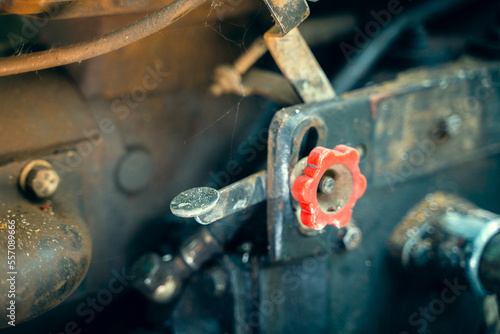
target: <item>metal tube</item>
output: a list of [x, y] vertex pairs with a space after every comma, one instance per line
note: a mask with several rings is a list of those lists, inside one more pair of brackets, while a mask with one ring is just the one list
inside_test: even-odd
[[143, 18], [127, 26], [109, 33], [101, 37], [94, 40], [34, 53], [8, 57], [0, 59], [0, 76], [5, 76], [39, 70], [70, 64], [92, 58], [114, 51], [146, 37], [166, 27], [202, 4], [207, 0], [177, 0], [154, 13]]

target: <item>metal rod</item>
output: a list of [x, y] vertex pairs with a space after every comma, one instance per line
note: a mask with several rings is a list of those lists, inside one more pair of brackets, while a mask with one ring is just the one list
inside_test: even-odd
[[0, 59], [0, 76], [4, 76], [22, 73], [75, 63], [92, 58], [114, 51], [146, 37], [168, 26], [208, 0], [176, 0], [176, 1], [149, 15], [127, 26], [109, 33], [99, 38], [93, 40], [53, 49], [34, 53], [8, 57]]

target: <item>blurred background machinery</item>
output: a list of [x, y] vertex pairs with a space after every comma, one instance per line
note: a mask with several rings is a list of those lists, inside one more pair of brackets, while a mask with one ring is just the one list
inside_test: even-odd
[[[4, 333], [381, 333], [500, 333], [497, 295], [500, 291], [498, 191], [500, 184], [500, 8], [496, 2], [459, 0], [413, 1], [200, 0], [44, 1], [0, 1], [0, 146], [0, 244], [0, 300], [3, 310], [0, 324]], [[9, 326], [9, 233], [11, 224], [16, 225], [16, 327]]]

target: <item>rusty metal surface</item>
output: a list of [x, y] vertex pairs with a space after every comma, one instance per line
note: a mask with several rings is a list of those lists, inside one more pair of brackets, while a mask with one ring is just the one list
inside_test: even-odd
[[19, 14], [35, 14], [43, 12], [50, 9], [50, 7], [66, 1], [67, 0], [51, 0], [47, 1], [43, 0], [11, 0], [7, 1], [3, 0], [0, 3], [0, 13]]
[[79, 62], [118, 50], [137, 41], [145, 38], [165, 28], [206, 2], [206, 0], [176, 0], [170, 4], [126, 26], [116, 30], [109, 32], [102, 36], [90, 40], [38, 52], [21, 54], [20, 55], [0, 58], [0, 76], [5, 76], [34, 71], [66, 65]]
[[129, 1], [103, 0], [99, 1], [89, 0], [52, 0], [48, 1], [42, 0], [13, 0], [9, 1], [0, 1], [0, 13], [31, 15], [39, 14], [40, 17], [48, 17], [52, 19], [67, 19], [71, 18], [110, 15], [125, 14], [157, 10], [174, 1], [172, 0], [135, 0]]
[[299, 97], [290, 82], [281, 75], [274, 72], [257, 69], [252, 69], [245, 76], [242, 83], [246, 95], [254, 94], [264, 96], [287, 105], [292, 105], [299, 104], [301, 101]]
[[280, 31], [280, 35], [285, 35], [295, 28], [301, 23], [309, 16], [310, 12], [309, 7], [306, 0], [264, 0], [264, 1], [270, 10], [273, 17]]
[[[16, 324], [38, 316], [60, 304], [75, 290], [84, 278], [90, 263], [92, 247], [89, 227], [85, 221], [82, 197], [73, 190], [81, 187], [82, 177], [77, 173], [65, 176], [58, 192], [49, 199], [41, 201], [27, 199], [18, 188], [18, 179], [12, 176], [18, 175], [27, 162], [19, 161], [0, 166], [0, 184], [2, 191], [0, 198], [0, 240], [2, 252], [0, 254], [0, 266], [4, 275], [0, 283], [0, 302], [4, 305], [9, 305], [8, 293], [10, 285], [6, 275], [10, 272], [16, 272], [7, 277], [15, 276]], [[12, 269], [7, 261], [8, 249], [9, 221], [15, 221], [15, 264]], [[67, 153], [43, 157], [51, 162], [64, 163]], [[6, 327], [10, 319], [4, 316], [0, 322], [0, 327]]]
[[2, 94], [2, 111], [0, 115], [0, 140], [4, 143], [9, 143], [0, 147], [0, 163], [10, 161], [21, 156], [25, 157], [35, 153], [48, 152], [86, 138], [85, 130], [97, 127], [89, 114], [89, 110], [76, 88], [68, 84], [68, 80], [62, 75], [53, 71], [44, 71], [36, 74], [32, 73], [0, 79], [0, 90]]
[[[166, 5], [173, 2], [175, 0], [128, 0], [126, 1], [122, 0], [118, 1], [114, 0], [102, 0], [98, 1], [90, 0], [76, 0], [63, 4], [52, 17], [58, 19], [64, 19], [86, 17], [108, 15], [127, 14], [131, 13], [146, 12], [157, 10]], [[53, 9], [52, 12], [56, 12]]]
[[[239, 48], [225, 39], [219, 32], [206, 26], [218, 19], [216, 10], [209, 16], [210, 6], [199, 9], [173, 24], [171, 28], [130, 45], [117, 52], [111, 53], [77, 64], [69, 65], [67, 69], [87, 97], [100, 96], [114, 98], [130, 94], [133, 89], [144, 86], [144, 78], [149, 75], [150, 71], [168, 73], [168, 77], [162, 77], [150, 94], [179, 92], [194, 89], [207, 90], [210, 84], [214, 67], [219, 64], [232, 62], [231, 52], [240, 53]], [[79, 25], [75, 25], [69, 20], [58, 20], [48, 21], [47, 28], [40, 31], [41, 39], [48, 44], [57, 41], [63, 45], [94, 38], [135, 21], [137, 16], [124, 15], [120, 16], [82, 18]], [[258, 9], [258, 1], [246, 1], [232, 11], [227, 10], [226, 16], [251, 13]], [[233, 36], [242, 36], [242, 31], [230, 25], [226, 30]], [[70, 29], [73, 34], [65, 34]], [[129, 66], [132, 61], [135, 66]]]
[[[492, 265], [492, 256], [496, 254], [495, 237], [500, 231], [499, 216], [491, 212], [482, 209], [454, 194], [439, 192], [427, 194], [423, 200], [410, 210], [388, 240], [388, 248], [392, 256], [406, 269], [416, 274], [432, 271], [432, 275], [428, 275], [429, 281], [447, 278], [459, 277], [466, 280], [472, 291], [476, 296], [483, 298], [498, 291], [497, 272]], [[485, 277], [487, 285], [483, 284]], [[494, 289], [489, 291], [487, 286]]]
[[271, 54], [284, 75], [293, 85], [304, 102], [308, 103], [326, 100], [335, 98], [335, 93], [327, 77], [320, 66], [300, 32], [297, 28], [290, 31], [286, 36], [282, 37], [278, 32], [276, 27], [272, 27], [264, 36], [266, 43]]
[[[169, 201], [188, 185], [193, 186], [207, 178], [232, 140], [242, 140], [245, 126], [260, 115], [254, 111], [262, 108], [262, 100], [257, 98], [242, 99], [233, 97], [213, 98], [205, 93], [213, 63], [220, 60], [216, 54], [201, 62], [193, 50], [202, 44], [208, 47], [218, 37], [218, 47], [225, 49], [222, 36], [206, 28], [197, 45], [186, 44], [184, 48], [179, 48], [173, 57], [164, 44], [165, 40], [174, 43], [179, 33], [169, 33], [169, 39], [158, 35], [133, 51], [139, 60], [135, 66], [125, 66], [131, 54], [124, 52], [120, 57], [116, 55], [107, 60], [125, 71], [113, 71], [114, 67], [106, 67], [106, 75], [90, 75], [88, 67], [81, 67], [92, 80], [89, 84], [104, 81], [112, 98], [91, 98], [87, 106], [71, 81], [53, 71], [46, 71], [1, 79], [4, 111], [16, 110], [16, 114], [5, 112], [0, 116], [5, 118], [0, 124], [6, 144], [2, 147], [13, 154], [0, 155], [2, 164], [13, 159], [19, 161], [27, 157], [36, 158], [62, 150], [67, 153], [61, 164], [65, 172], [60, 183], [64, 186], [58, 190], [62, 196], [72, 194], [79, 196], [84, 203], [84, 216], [90, 227], [93, 243], [93, 262], [86, 277], [85, 285], [69, 298], [75, 300], [105, 287], [111, 271], [122, 273], [129, 257], [135, 255], [131, 250], [135, 246], [131, 238], [142, 225], [166, 213]], [[131, 194], [122, 190], [118, 176], [120, 161], [139, 149], [148, 153], [152, 160], [153, 170], [147, 180], [147, 187]], [[119, 98], [118, 109], [116, 95], [130, 94], [143, 84], [145, 75], [155, 74], [158, 87], [147, 91], [147, 97], [132, 107]], [[80, 175], [84, 180], [67, 189], [65, 179]], [[174, 68], [157, 67], [155, 61], [159, 59], [181, 65]], [[235, 111], [224, 118], [218, 119], [235, 105], [239, 105], [238, 121], [235, 126]], [[17, 174], [3, 169], [0, 177], [16, 180]], [[189, 29], [180, 29], [188, 36], [194, 36], [201, 28], [195, 26]], [[146, 57], [140, 57], [146, 44], [152, 52]], [[136, 175], [145, 172], [140, 164], [136, 164]], [[34, 326], [48, 326], [41, 318]], [[196, 73], [192, 73], [193, 66], [201, 69]], [[123, 80], [127, 75], [138, 80]], [[15, 115], [25, 122], [16, 122]], [[193, 101], [193, 95], [200, 97]]]
[[[406, 179], [434, 171], [453, 163], [460, 163], [498, 150], [497, 133], [498, 116], [493, 112], [498, 104], [498, 83], [500, 78], [496, 69], [497, 63], [482, 62], [469, 58], [449, 64], [436, 71], [416, 69], [400, 75], [397, 80], [368, 91], [371, 116], [373, 120], [373, 149], [371, 153], [375, 158], [373, 162], [373, 181], [378, 185], [399, 183]], [[442, 132], [443, 128], [453, 117], [459, 121], [455, 129], [449, 128]], [[415, 84], [421, 87], [417, 90], [412, 88]], [[357, 92], [346, 96], [359, 96]]]
[[[438, 192], [428, 195], [412, 208], [397, 226], [387, 242], [387, 246], [391, 255], [401, 261], [402, 266], [408, 269], [428, 266], [431, 261], [439, 261], [439, 266], [448, 266], [464, 269], [465, 263], [460, 263], [467, 257], [458, 251], [462, 251], [462, 245], [467, 241], [463, 237], [463, 231], [468, 231], [467, 234], [472, 235], [474, 230], [467, 226], [466, 219], [462, 224], [463, 230], [447, 231], [452, 225], [447, 226], [442, 223], [444, 215], [451, 213], [456, 213], [466, 217], [476, 216], [485, 221], [499, 219], [492, 213], [480, 209], [472, 203], [454, 194]], [[449, 251], [456, 246], [456, 252]], [[447, 232], [455, 232], [448, 236]]]
[[[290, 200], [289, 172], [298, 160], [303, 135], [311, 125], [319, 130], [317, 146], [333, 147], [338, 144], [345, 144], [354, 147], [365, 147], [367, 154], [360, 164], [362, 173], [367, 176], [368, 187], [386, 187], [391, 189], [396, 185], [418, 176], [425, 175], [450, 166], [479, 158], [500, 151], [500, 138], [498, 128], [499, 120], [496, 112], [500, 103], [499, 86], [491, 83], [499, 82], [498, 64], [465, 58], [452, 64], [431, 70], [412, 71], [392, 82], [346, 94], [342, 100], [288, 108], [278, 113], [271, 124], [268, 163], [268, 182], [268, 228], [272, 260], [277, 261], [298, 258], [321, 250], [321, 242], [327, 233], [308, 239], [301, 236], [295, 223], [295, 219]], [[462, 114], [464, 136], [435, 136], [435, 130], [440, 128], [442, 119], [436, 117], [451, 116], [454, 112]], [[301, 248], [294, 247], [294, 243], [301, 243]], [[475, 129], [482, 129], [479, 133]]]
[[[243, 96], [247, 96], [255, 94], [264, 96], [288, 105], [293, 105], [301, 102], [293, 86], [283, 76], [273, 72], [251, 67], [268, 51], [264, 38], [258, 36], [248, 49], [231, 65], [221, 65], [217, 66], [214, 72], [214, 82], [210, 88], [211, 93], [217, 96], [224, 94], [231, 93]], [[307, 45], [316, 46], [331, 42], [346, 33], [355, 23], [355, 19], [350, 15], [334, 15], [307, 21], [299, 27], [300, 33], [303, 35]]]

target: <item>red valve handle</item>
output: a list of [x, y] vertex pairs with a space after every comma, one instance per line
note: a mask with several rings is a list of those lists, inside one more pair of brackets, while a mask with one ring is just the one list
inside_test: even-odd
[[[304, 170], [303, 174], [296, 179], [292, 187], [292, 193], [295, 199], [299, 202], [301, 209], [300, 219], [303, 224], [308, 227], [317, 230], [323, 229], [327, 225], [333, 225], [339, 228], [343, 227], [350, 221], [352, 214], [352, 210], [357, 200], [364, 194], [367, 184], [366, 178], [361, 173], [359, 167], [359, 162], [360, 158], [356, 149], [343, 145], [338, 145], [333, 150], [318, 146], [312, 150], [307, 160], [307, 166]], [[350, 174], [347, 187], [350, 192], [349, 197], [341, 207], [335, 209], [330, 212], [325, 212], [320, 206], [318, 199], [318, 186], [326, 171], [337, 165], [341, 165], [345, 166]], [[346, 188], [346, 179], [342, 180], [334, 180], [342, 187]], [[340, 174], [339, 178], [345, 177]], [[349, 181], [352, 178], [352, 185]]]

